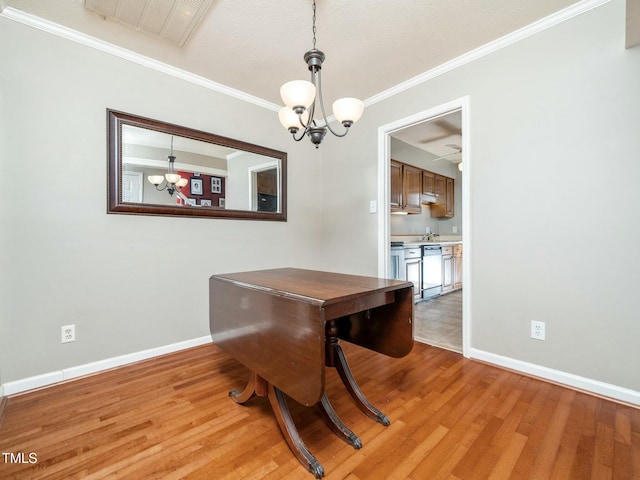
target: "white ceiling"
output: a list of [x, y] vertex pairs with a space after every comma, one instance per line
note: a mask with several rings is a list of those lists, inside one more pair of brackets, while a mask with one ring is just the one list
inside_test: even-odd
[[[579, 2], [572, 0], [376, 0], [317, 0], [317, 48], [325, 52], [327, 58], [323, 66], [323, 88], [325, 104], [329, 106], [337, 97], [352, 96], [365, 100], [462, 55]], [[182, 47], [156, 36], [105, 18], [85, 8], [83, 0], [0, 0], [10, 7], [121, 47], [276, 104], [281, 104], [279, 89], [285, 81], [310, 77], [302, 55], [312, 47], [311, 0], [252, 1], [248, 0], [213, 0]]]
[[446, 160], [456, 164], [462, 162], [462, 115], [460, 110], [458, 110], [430, 120], [405, 128], [391, 134], [391, 136], [403, 142], [425, 151], [431, 154], [426, 160], [437, 161], [442, 161]]

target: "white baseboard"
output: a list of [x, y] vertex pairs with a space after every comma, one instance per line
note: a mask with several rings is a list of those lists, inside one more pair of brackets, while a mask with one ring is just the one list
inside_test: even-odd
[[6, 383], [0, 386], [0, 397], [50, 385], [66, 380], [102, 371], [143, 360], [189, 348], [206, 344], [212, 342], [211, 335], [163, 346], [137, 352], [64, 369], [52, 372]]
[[[50, 385], [66, 380], [102, 371], [173, 352], [213, 342], [210, 335], [202, 337], [103, 360], [10, 382], [0, 385], [0, 397], [14, 394]], [[614, 399], [627, 403], [640, 406], [640, 392], [622, 387], [557, 370], [472, 348], [470, 352], [470, 358], [475, 359], [554, 382]]]
[[556, 383], [564, 385], [620, 401], [626, 403], [640, 406], [640, 392], [611, 384], [534, 364], [472, 348], [470, 351], [470, 358], [475, 359], [540, 378]]

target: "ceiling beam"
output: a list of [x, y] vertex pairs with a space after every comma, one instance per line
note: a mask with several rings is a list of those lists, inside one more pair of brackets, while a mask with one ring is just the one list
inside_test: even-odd
[[626, 42], [625, 47], [628, 49], [640, 45], [640, 0], [626, 0]]

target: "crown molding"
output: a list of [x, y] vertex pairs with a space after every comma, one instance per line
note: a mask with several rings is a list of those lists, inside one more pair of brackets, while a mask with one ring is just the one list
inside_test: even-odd
[[476, 60], [520, 41], [582, 14], [607, 3], [612, 0], [584, 0], [531, 24], [475, 49], [419, 75], [366, 99], [365, 106], [369, 106], [391, 97]]
[[[0, 16], [67, 39], [155, 70], [212, 90], [276, 112], [281, 106], [268, 101], [161, 62], [155, 60], [71, 29], [10, 7], [3, 8], [6, 4], [6, 0], [0, 0]], [[370, 97], [364, 101], [365, 106], [369, 106], [391, 97], [476, 60], [580, 15], [607, 3], [613, 0], [584, 0], [560, 11], [484, 45], [397, 85]]]
[[95, 49], [143, 66], [232, 97], [274, 111], [278, 111], [280, 106], [255, 96], [210, 80], [203, 77], [139, 54], [55, 23], [7, 6], [1, 13], [0, 16], [17, 22]]

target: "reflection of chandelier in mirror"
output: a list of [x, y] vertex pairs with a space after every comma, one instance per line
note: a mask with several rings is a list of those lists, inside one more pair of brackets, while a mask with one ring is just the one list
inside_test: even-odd
[[[168, 173], [164, 175], [152, 175], [148, 176], [149, 182], [153, 184], [158, 191], [162, 191], [166, 189], [171, 196], [177, 191], [179, 192], [188, 182], [188, 180], [175, 172], [174, 162], [176, 158], [173, 154], [173, 136], [171, 136], [171, 150], [170, 154], [167, 158], [169, 163]], [[162, 187], [159, 186], [166, 180], [166, 184]]]
[[[281, 96], [286, 106], [281, 108], [279, 112], [279, 118], [283, 126], [289, 130], [295, 141], [300, 141], [306, 133], [313, 143], [318, 147], [328, 130], [337, 137], [344, 137], [348, 132], [351, 125], [357, 121], [363, 113], [364, 105], [361, 100], [354, 98], [343, 98], [336, 100], [333, 104], [333, 113], [337, 120], [341, 122], [346, 129], [342, 134], [337, 133], [329, 126], [323, 102], [321, 82], [321, 66], [326, 57], [322, 51], [316, 49], [316, 1], [313, 0], [313, 48], [304, 54], [304, 58], [311, 73], [311, 81], [296, 80], [285, 83], [280, 90]], [[321, 111], [324, 125], [318, 126], [314, 118], [316, 102], [316, 93]], [[303, 130], [299, 137], [295, 136], [301, 127]]]

